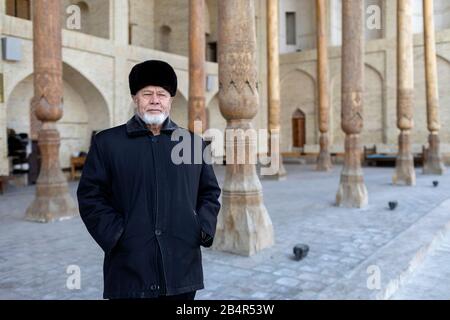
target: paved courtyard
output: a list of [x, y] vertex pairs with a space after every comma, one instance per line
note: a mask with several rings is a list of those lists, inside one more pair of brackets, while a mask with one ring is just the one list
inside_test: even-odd
[[[364, 168], [365, 180], [369, 195], [369, 206], [363, 209], [347, 209], [334, 206], [334, 201], [339, 182], [341, 167], [336, 165], [330, 173], [315, 172], [312, 165], [289, 164], [285, 166], [289, 176], [283, 181], [262, 180], [265, 204], [272, 219], [276, 241], [275, 245], [251, 257], [244, 257], [203, 248], [205, 289], [198, 292], [197, 299], [359, 299], [418, 298], [417, 285], [423, 290], [431, 290], [436, 282], [446, 282], [450, 274], [445, 268], [449, 265], [450, 173], [440, 177], [423, 175], [417, 170], [417, 183], [416, 187], [394, 186], [390, 183], [394, 168]], [[101, 299], [103, 286], [102, 271], [103, 252], [90, 237], [79, 217], [55, 223], [43, 224], [24, 221], [24, 212], [34, 196], [34, 187], [17, 188], [11, 187], [0, 199], [0, 299]], [[296, 243], [308, 243], [310, 250], [307, 257], [300, 261], [293, 260], [292, 249]], [[79, 267], [81, 277], [81, 289], [68, 289], [67, 282], [73, 266]], [[440, 295], [422, 294], [422, 298], [450, 298], [450, 285], [439, 289]], [[224, 177], [224, 167], [217, 167], [216, 172], [221, 185]], [[394, 210], [387, 209], [390, 200], [398, 200], [398, 207]], [[70, 188], [74, 198], [77, 183], [71, 181]], [[427, 266], [433, 270], [433, 277], [427, 275]], [[439, 180], [439, 187], [433, 187], [432, 180]]]
[[427, 256], [424, 262], [417, 270], [394, 295], [392, 299], [399, 300], [427, 300], [431, 299], [436, 300], [450, 300], [450, 236], [448, 233], [434, 252]]

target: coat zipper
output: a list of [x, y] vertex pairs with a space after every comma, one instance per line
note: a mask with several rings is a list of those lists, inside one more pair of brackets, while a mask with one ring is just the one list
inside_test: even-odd
[[[153, 148], [153, 143], [152, 146], [152, 155], [154, 163], [155, 176], [156, 196], [156, 209], [155, 224], [157, 227], [158, 223], [158, 187], [157, 174], [155, 156], [155, 148]], [[163, 253], [162, 251], [160, 242], [157, 235], [156, 239], [157, 239], [158, 246], [161, 256], [161, 261], [163, 268], [163, 270], [162, 270], [165, 283], [164, 285], [166, 293], [167, 295], [167, 286], [168, 286], [165, 269], [164, 262]]]

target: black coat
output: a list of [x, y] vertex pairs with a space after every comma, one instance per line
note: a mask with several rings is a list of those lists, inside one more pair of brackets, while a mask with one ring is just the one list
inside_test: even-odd
[[[171, 133], [179, 127], [168, 118], [163, 125], [160, 136], [153, 136], [139, 117], [135, 116], [124, 125], [102, 131], [95, 135], [84, 168], [77, 192], [80, 215], [89, 232], [105, 253], [104, 264], [104, 298], [137, 298], [154, 297], [161, 294], [174, 295], [204, 288], [200, 245], [210, 246], [215, 233], [217, 218], [220, 207], [219, 200], [220, 190], [212, 166], [202, 159], [200, 164], [174, 164], [171, 160], [172, 148], [180, 142], [171, 140]], [[205, 143], [200, 140], [200, 147], [205, 149]], [[192, 138], [192, 134], [180, 128]], [[195, 145], [192, 139], [191, 148]]]

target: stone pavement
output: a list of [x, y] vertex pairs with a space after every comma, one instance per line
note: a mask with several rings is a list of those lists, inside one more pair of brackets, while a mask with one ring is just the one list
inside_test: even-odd
[[[315, 172], [312, 165], [287, 164], [288, 178], [283, 181], [263, 180], [264, 201], [273, 222], [276, 241], [275, 245], [251, 257], [246, 257], [203, 249], [205, 289], [198, 292], [197, 299], [364, 299], [389, 298], [419, 271], [431, 249], [439, 245], [449, 229], [450, 213], [450, 173], [440, 177], [422, 175], [418, 169], [416, 187], [394, 186], [390, 183], [394, 168], [364, 168], [365, 179], [369, 195], [369, 207], [362, 209], [350, 209], [334, 207], [334, 199], [338, 186], [341, 167], [336, 165], [331, 173]], [[0, 199], [0, 299], [101, 299], [103, 283], [102, 274], [102, 251], [90, 237], [79, 217], [55, 223], [41, 224], [23, 221], [24, 213], [33, 197], [34, 187], [18, 188], [11, 187]], [[78, 266], [81, 273], [81, 288], [73, 290], [67, 289], [68, 269], [72, 265]], [[310, 247], [309, 254], [303, 261], [292, 260], [292, 247], [298, 243], [307, 243]], [[380, 280], [368, 287], [368, 279], [375, 274], [369, 272], [368, 266], [378, 268]], [[390, 211], [387, 204], [389, 200], [397, 200], [399, 204], [396, 210]], [[216, 171], [221, 185], [224, 177], [223, 167], [217, 167]], [[72, 182], [70, 187], [74, 197], [77, 184]], [[440, 180], [439, 186], [435, 188], [431, 185], [433, 180]]]
[[448, 233], [443, 240], [431, 254], [427, 256], [424, 262], [417, 270], [391, 298], [395, 300], [450, 300], [450, 236]]

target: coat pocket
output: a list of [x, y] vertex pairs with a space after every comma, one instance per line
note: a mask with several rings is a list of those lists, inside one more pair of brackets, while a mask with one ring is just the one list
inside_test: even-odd
[[202, 229], [201, 225], [200, 220], [197, 213], [195, 209], [193, 211], [194, 221], [195, 219], [195, 224], [197, 228], [196, 233], [199, 241], [201, 241], [201, 236]]
[[196, 225], [200, 233], [201, 229], [201, 226], [198, 215], [196, 211], [197, 210], [193, 210], [193, 214]]
[[123, 223], [122, 224], [122, 232], [121, 234], [116, 241], [112, 249], [112, 252], [116, 252], [120, 246], [125, 236], [125, 235], [127, 228], [127, 221], [126, 221], [124, 216], [122, 214], [122, 219]]

